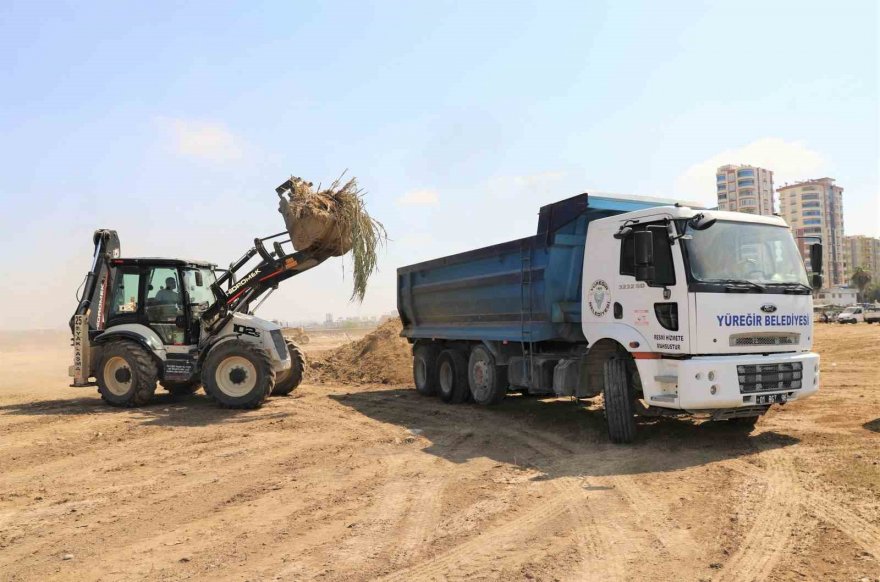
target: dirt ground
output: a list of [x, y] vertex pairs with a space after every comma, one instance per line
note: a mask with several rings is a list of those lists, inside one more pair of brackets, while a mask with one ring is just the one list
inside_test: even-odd
[[[666, 420], [640, 423], [640, 440], [631, 447], [607, 443], [601, 411], [565, 400], [510, 397], [500, 407], [452, 406], [420, 396], [408, 385], [305, 384], [289, 398], [273, 398], [259, 411], [239, 412], [216, 409], [202, 393], [176, 402], [163, 392], [154, 405], [130, 411], [105, 407], [93, 389], [68, 388], [68, 339], [60, 333], [0, 334], [0, 580], [134, 580], [226, 579], [237, 580], [743, 580], [880, 580], [880, 327], [819, 325], [816, 344], [823, 357], [822, 389], [815, 398], [772, 410], [751, 435], [725, 425]], [[324, 342], [308, 348], [314, 358], [330, 346]]]

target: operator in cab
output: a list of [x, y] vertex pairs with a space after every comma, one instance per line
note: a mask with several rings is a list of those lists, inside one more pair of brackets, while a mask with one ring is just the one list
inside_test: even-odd
[[156, 296], [156, 301], [160, 304], [169, 304], [174, 305], [179, 303], [179, 294], [176, 290], [176, 280], [172, 277], [167, 277], [165, 283], [165, 287], [159, 290]]

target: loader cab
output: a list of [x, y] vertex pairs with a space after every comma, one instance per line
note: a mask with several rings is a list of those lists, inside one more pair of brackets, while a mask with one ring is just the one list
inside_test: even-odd
[[106, 328], [124, 324], [142, 324], [155, 331], [165, 345], [174, 346], [192, 345], [198, 342], [200, 329], [199, 322], [201, 313], [216, 300], [210, 286], [215, 282], [214, 265], [208, 263], [187, 261], [177, 259], [140, 258], [136, 259], [115, 259], [111, 261], [112, 273], [109, 283], [106, 319]]

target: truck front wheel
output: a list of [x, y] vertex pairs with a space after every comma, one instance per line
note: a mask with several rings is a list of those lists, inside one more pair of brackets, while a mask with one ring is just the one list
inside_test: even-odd
[[438, 379], [440, 397], [444, 402], [458, 404], [466, 401], [470, 393], [468, 383], [468, 363], [466, 358], [459, 350], [444, 350], [438, 358]]
[[440, 351], [439, 347], [431, 344], [419, 344], [414, 347], [413, 354], [413, 377], [416, 390], [421, 394], [425, 396], [432, 396], [436, 395], [438, 387], [438, 362]]
[[610, 440], [616, 444], [630, 443], [634, 440], [636, 431], [633, 402], [634, 399], [630, 389], [626, 361], [621, 358], [613, 358], [606, 361], [604, 365], [604, 407]]
[[507, 367], [496, 365], [494, 357], [484, 345], [477, 345], [471, 351], [468, 366], [468, 383], [473, 399], [477, 404], [486, 405], [495, 405], [500, 403], [506, 395], [508, 386]]
[[222, 406], [228, 408], [258, 408], [271, 392], [275, 384], [275, 374], [270, 357], [267, 351], [251, 343], [235, 339], [224, 342], [213, 348], [206, 358], [202, 373], [203, 382], [206, 393]]

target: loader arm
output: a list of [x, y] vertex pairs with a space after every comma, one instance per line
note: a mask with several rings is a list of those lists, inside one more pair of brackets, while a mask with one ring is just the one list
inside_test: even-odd
[[[286, 252], [283, 247], [289, 240], [273, 243], [273, 251], [268, 251], [264, 245], [265, 241], [288, 235], [287, 231], [266, 237], [254, 239], [254, 246], [250, 249], [211, 285], [217, 300], [204, 311], [202, 318], [208, 331], [213, 332], [223, 327], [235, 312], [247, 312], [249, 305], [267, 292], [276, 289], [281, 282], [321, 264], [331, 256], [327, 251], [306, 249], [302, 251]], [[260, 262], [241, 277], [236, 279], [236, 274], [256, 255], [260, 255]]]
[[78, 304], [69, 322], [72, 333], [74, 329], [74, 322], [77, 316], [86, 316], [89, 330], [94, 331], [104, 328], [104, 307], [108, 288], [109, 288], [111, 271], [109, 261], [114, 258], [118, 258], [120, 254], [120, 243], [116, 230], [100, 229], [95, 231], [93, 236], [94, 252], [90, 270], [86, 275], [82, 288], [82, 293], [78, 299]]

